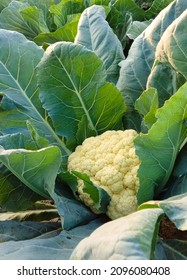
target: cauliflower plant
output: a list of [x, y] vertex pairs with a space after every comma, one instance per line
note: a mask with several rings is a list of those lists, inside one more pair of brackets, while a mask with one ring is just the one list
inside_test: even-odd
[[[76, 171], [87, 174], [92, 182], [96, 184], [105, 190], [111, 198], [106, 214], [112, 219], [115, 219], [129, 214], [137, 210], [137, 192], [139, 184], [137, 173], [140, 163], [139, 157], [135, 154], [134, 139], [138, 135], [136, 131], [130, 129], [124, 131], [120, 130], [116, 131], [107, 131], [98, 136], [88, 138], [79, 146], [76, 149], [69, 157], [68, 164], [68, 171]], [[79, 179], [78, 182], [78, 191], [80, 199], [88, 206], [90, 207], [93, 212], [98, 213], [98, 211], [94, 206], [94, 202], [87, 193], [84, 193], [84, 185], [83, 181]]]

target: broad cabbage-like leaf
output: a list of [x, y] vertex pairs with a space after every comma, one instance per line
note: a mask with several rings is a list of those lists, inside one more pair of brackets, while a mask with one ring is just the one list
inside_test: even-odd
[[40, 33], [39, 35], [34, 38], [34, 42], [39, 45], [41, 45], [45, 42], [46, 43], [52, 44], [58, 41], [67, 41], [74, 42], [75, 36], [76, 38], [78, 24], [80, 16], [81, 15], [77, 15], [72, 21], [67, 23], [63, 26], [59, 28], [53, 32], [44, 33]]
[[106, 70], [107, 76], [107, 80], [111, 82], [116, 83], [119, 75], [119, 62], [124, 59], [123, 49], [120, 42], [117, 37], [113, 32], [108, 23], [105, 19], [106, 17], [104, 7], [95, 5], [88, 8], [83, 12], [79, 21], [77, 35], [75, 39], [75, 44], [80, 44], [95, 52], [100, 59], [102, 60]]
[[187, 260], [187, 241], [174, 239], [172, 240], [159, 240], [156, 250], [156, 259], [159, 260]]
[[7, 241], [15, 241], [28, 240], [32, 238], [35, 238], [43, 234], [48, 233], [55, 230], [60, 228], [60, 223], [47, 222], [39, 223], [41, 222], [24, 221], [26, 222], [10, 221], [0, 221], [0, 241], [1, 239], [0, 246], [10, 243]]
[[4, 211], [19, 211], [28, 209], [33, 207], [34, 203], [42, 198], [41, 196], [34, 192], [25, 185], [15, 176], [1, 164], [0, 165], [0, 201], [1, 209]]
[[169, 219], [175, 224], [176, 228], [182, 231], [187, 231], [187, 193], [184, 194], [173, 196], [167, 199], [158, 201], [150, 201], [146, 202], [139, 206], [139, 209], [143, 209], [151, 207], [160, 207], [164, 212]]
[[15, 31], [20, 32], [25, 35], [28, 39], [33, 40], [39, 33], [44, 32], [48, 32], [49, 30], [46, 24], [44, 17], [43, 11], [39, 9], [35, 6], [31, 6], [27, 3], [28, 2], [24, 3], [17, 1], [13, 1], [1, 12], [0, 17], [0, 28], [11, 30]]
[[83, 46], [67, 42], [59, 42], [49, 47], [44, 56], [39, 64], [38, 69], [40, 96], [43, 106], [47, 111], [53, 123], [57, 135], [66, 137], [73, 149], [77, 144], [81, 144], [84, 139], [88, 137], [100, 134], [107, 130], [122, 128], [122, 119], [125, 109], [124, 101], [121, 94], [113, 84], [106, 82], [106, 73], [102, 61], [98, 58], [94, 52], [89, 50]]
[[80, 0], [64, 0], [54, 5], [52, 5], [49, 9], [51, 13], [52, 13], [54, 17], [54, 21], [58, 29], [59, 28], [63, 26], [70, 21], [74, 17], [78, 14], [83, 12], [85, 8], [85, 4], [84, 1]]
[[174, 1], [164, 9], [160, 13], [143, 33], [135, 39], [130, 49], [128, 56], [125, 60], [120, 63], [121, 68], [120, 73], [119, 79], [117, 83], [117, 87], [122, 93], [127, 104], [129, 108], [129, 114], [126, 115], [125, 122], [126, 127], [138, 128], [138, 122], [139, 116], [134, 117], [135, 113], [133, 106], [135, 101], [146, 88], [147, 80], [154, 62], [155, 57], [155, 53], [156, 47], [162, 36], [164, 32], [167, 28], [183, 11], [187, 9], [187, 0], [178, 0]]
[[[183, 84], [187, 79], [187, 71], [186, 67], [187, 59], [187, 54], [186, 47], [187, 41], [186, 37], [187, 33], [185, 28], [187, 24], [187, 9], [166, 29], [156, 49], [155, 56], [155, 61], [154, 65], [147, 82], [147, 87], [156, 87], [159, 93], [160, 103], [163, 103], [165, 99], [169, 98], [180, 86], [181, 81]], [[184, 78], [180, 80], [180, 74]]]
[[156, 120], [156, 119], [155, 115], [159, 105], [158, 98], [158, 93], [156, 89], [154, 88], [149, 88], [149, 89], [144, 91], [136, 101], [135, 104], [135, 109], [143, 116], [143, 120], [142, 125], [143, 126], [142, 131], [149, 129]]
[[[7, 242], [0, 243], [0, 259], [5, 260], [17, 259], [18, 260], [65, 260], [69, 258], [73, 250], [78, 243], [84, 238], [91, 234], [92, 231], [105, 222], [103, 218], [99, 218], [101, 219], [96, 219], [85, 225], [77, 227], [71, 230], [67, 231], [62, 231], [59, 235], [59, 230], [56, 230], [59, 225], [51, 223], [50, 224], [33, 222], [31, 223], [27, 222], [23, 223], [15, 222], [16, 221], [10, 222], [0, 222], [0, 239], [2, 233], [4, 241], [9, 240], [11, 241]], [[27, 230], [29, 225], [29, 231]], [[48, 233], [46, 232], [48, 229]], [[37, 238], [33, 238], [37, 236]]]
[[44, 197], [48, 198], [53, 195], [56, 177], [61, 164], [61, 154], [59, 148], [54, 146], [49, 147], [34, 151], [22, 149], [14, 149], [6, 150], [0, 145], [0, 161], [18, 178], [26, 185], [30, 188], [35, 192]]
[[123, 217], [107, 223], [103, 225], [97, 229], [87, 238], [82, 240], [75, 249], [71, 255], [71, 259], [86, 260], [107, 260], [111, 259], [116, 260], [147, 260], [153, 258], [153, 254], [155, 247], [155, 242], [157, 234], [158, 226], [159, 221], [162, 216], [163, 212], [161, 209], [156, 208], [154, 209], [147, 209], [135, 212], [125, 217]]
[[[62, 154], [62, 163], [66, 164], [67, 157], [70, 152], [62, 141], [57, 136], [45, 117], [45, 114], [38, 96], [38, 90], [36, 72], [36, 67], [43, 55], [43, 50], [34, 43], [26, 39], [22, 34], [0, 29], [0, 39], [1, 49], [0, 60], [1, 64], [0, 69], [0, 90], [6, 97], [11, 102], [18, 108], [20, 112], [26, 116], [25, 119], [30, 123], [41, 136], [47, 138], [50, 144], [54, 144], [60, 147]], [[9, 116], [11, 116], [11, 112], [9, 111]], [[23, 121], [25, 118], [20, 117]]]
[[152, 125], [147, 134], [140, 134], [135, 140], [136, 152], [141, 161], [140, 167], [138, 171], [138, 174], [140, 182], [140, 186], [138, 192], [138, 199], [139, 203], [153, 199], [153, 197], [158, 195], [166, 184], [171, 174], [177, 156], [183, 142], [187, 136], [187, 128], [184, 122], [187, 116], [187, 83], [185, 83], [170, 99], [165, 102], [164, 106], [157, 110], [156, 115], [157, 121]]

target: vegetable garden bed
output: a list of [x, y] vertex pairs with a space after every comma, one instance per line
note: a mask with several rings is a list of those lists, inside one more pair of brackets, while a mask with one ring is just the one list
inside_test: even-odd
[[[187, 259], [187, 84], [187, 0], [111, 0], [24, 0], [20, 1], [2, 0], [0, 4], [0, 202], [0, 259], [117, 259], [126, 260], [130, 259], [155, 260]], [[124, 139], [115, 138], [118, 132], [124, 132]], [[107, 141], [100, 146], [100, 139], [104, 139], [106, 134]], [[130, 137], [132, 131], [134, 136]]]

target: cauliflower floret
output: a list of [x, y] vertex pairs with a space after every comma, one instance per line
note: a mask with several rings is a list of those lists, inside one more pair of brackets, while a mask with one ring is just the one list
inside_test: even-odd
[[[79, 146], [76, 149], [69, 157], [68, 162], [68, 171], [76, 171], [87, 174], [92, 182], [98, 185], [108, 193], [111, 199], [106, 213], [112, 220], [129, 214], [137, 210], [137, 194], [139, 183], [137, 173], [140, 163], [139, 159], [135, 152], [134, 140], [138, 134], [135, 130], [130, 129], [123, 131], [122, 130], [116, 131], [107, 131], [98, 136], [88, 138]], [[90, 207], [93, 212], [98, 213], [98, 211], [95, 207], [93, 201], [88, 194], [84, 193], [84, 184], [82, 180], [78, 180], [78, 191], [80, 199], [88, 206]]]

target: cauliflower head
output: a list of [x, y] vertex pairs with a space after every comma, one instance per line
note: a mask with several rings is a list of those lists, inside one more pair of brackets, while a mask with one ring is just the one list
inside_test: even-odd
[[[135, 130], [129, 129], [127, 130], [107, 131], [98, 136], [88, 138], [80, 145], [76, 149], [69, 157], [68, 162], [68, 171], [76, 171], [87, 174], [92, 182], [104, 189], [109, 195], [111, 199], [106, 213], [112, 220], [129, 214], [137, 210], [137, 194], [139, 183], [137, 173], [140, 163], [139, 159], [135, 152], [134, 140], [138, 134]], [[78, 179], [78, 191], [79, 197], [93, 212], [98, 213], [98, 211], [94, 206], [94, 202], [87, 193], [84, 193], [84, 184], [82, 180]]]

